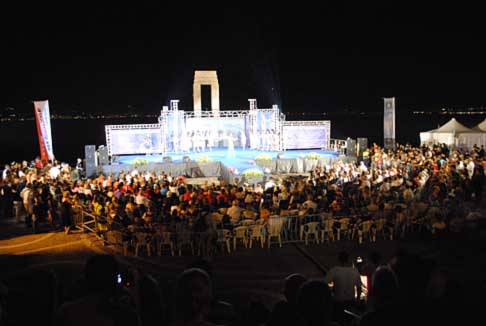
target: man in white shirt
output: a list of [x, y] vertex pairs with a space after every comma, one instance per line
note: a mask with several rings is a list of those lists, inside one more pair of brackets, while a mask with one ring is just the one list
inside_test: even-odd
[[232, 224], [235, 224], [239, 222], [241, 217], [242, 208], [238, 206], [240, 205], [239, 204], [237, 200], [234, 200], [231, 207], [227, 209], [227, 215], [230, 217]]
[[348, 308], [354, 304], [361, 296], [362, 283], [358, 270], [349, 263], [349, 254], [343, 251], [338, 254], [339, 265], [331, 268], [325, 277], [325, 282], [329, 283], [333, 282], [333, 287], [335, 306], [335, 312], [339, 318], [340, 315], [344, 313], [344, 309]]

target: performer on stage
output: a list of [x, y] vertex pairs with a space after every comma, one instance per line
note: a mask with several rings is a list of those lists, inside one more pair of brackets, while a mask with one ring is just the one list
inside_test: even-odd
[[140, 152], [145, 154], [151, 152], [152, 148], [151, 139], [150, 134], [147, 134], [144, 138], [143, 142], [140, 144], [139, 149]]
[[227, 157], [228, 158], [232, 159], [235, 158], [234, 145], [234, 140], [233, 136], [231, 132], [230, 131], [227, 135], [228, 144], [228, 148]]
[[241, 146], [244, 151], [246, 147], [246, 137], [244, 129], [242, 132], [241, 130], [240, 138]]
[[197, 132], [193, 131], [190, 138], [191, 140], [192, 146], [192, 150], [193, 152], [197, 152], [198, 151], [197, 148], [197, 140], [196, 133]]

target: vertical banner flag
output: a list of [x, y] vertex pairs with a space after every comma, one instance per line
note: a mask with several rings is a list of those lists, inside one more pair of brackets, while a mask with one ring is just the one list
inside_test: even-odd
[[54, 158], [52, 142], [49, 107], [47, 99], [46, 101], [34, 101], [34, 106], [36, 123], [39, 142], [40, 148], [41, 160], [44, 161], [53, 160]]
[[393, 97], [391, 98], [384, 98], [384, 147], [387, 149], [394, 149], [395, 145], [395, 98]]

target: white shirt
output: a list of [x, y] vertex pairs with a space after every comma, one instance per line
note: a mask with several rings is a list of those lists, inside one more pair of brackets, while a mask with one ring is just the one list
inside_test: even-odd
[[268, 180], [270, 181], [266, 182], [265, 186], [265, 190], [269, 189], [270, 188], [275, 187], [276, 185], [272, 180]]
[[60, 170], [58, 166], [53, 166], [50, 170], [49, 172], [51, 179], [56, 179], [59, 175], [61, 171]]
[[361, 287], [362, 285], [360, 275], [357, 269], [351, 266], [347, 267], [340, 266], [336, 266], [331, 269], [326, 275], [325, 280], [328, 283], [333, 282], [333, 289], [336, 302], [342, 302], [351, 301], [355, 300], [355, 287]]

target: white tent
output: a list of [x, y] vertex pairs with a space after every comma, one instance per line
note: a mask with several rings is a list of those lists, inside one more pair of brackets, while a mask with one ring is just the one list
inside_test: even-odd
[[472, 129], [474, 129], [474, 130], [486, 132], [486, 119], [484, 120]]
[[453, 117], [451, 120], [442, 126], [436, 129], [420, 133], [420, 140], [422, 145], [424, 144], [428, 145], [442, 143], [452, 146], [470, 148], [474, 145], [486, 145], [486, 132], [481, 130], [468, 128], [460, 123]]

